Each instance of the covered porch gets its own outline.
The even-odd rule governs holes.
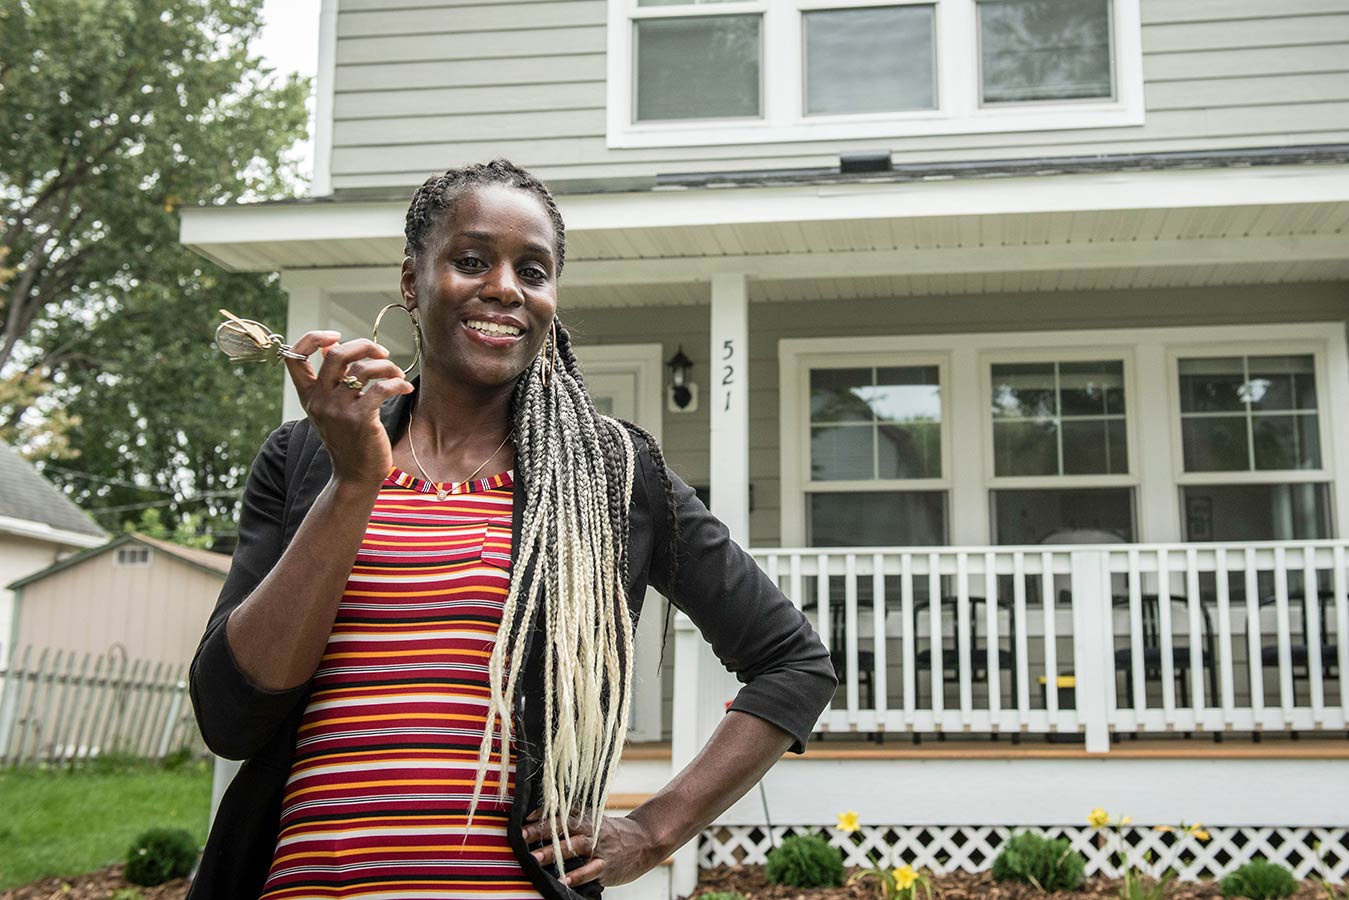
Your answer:
[[[1349,166],[1313,165],[1044,175],[985,179],[684,189],[559,197],[570,241],[559,300],[598,403],[659,435],[669,460],[810,619],[830,648],[841,683],[808,756],[775,768],[767,789],[797,798],[774,808],[774,827],[830,824],[839,804],[870,805],[863,819],[881,825],[928,823],[962,835],[1015,824],[1070,825],[1108,761],[1111,796],[1135,796],[1158,822],[1189,816],[1200,785],[1216,803],[1223,785],[1260,771],[1292,777],[1287,795],[1261,812],[1232,801],[1205,819],[1221,825],[1335,825],[1339,842],[1349,821],[1316,798],[1349,787],[1342,748],[1349,725],[1349,263]],[[288,336],[319,327],[364,335],[376,310],[395,300],[403,201],[342,201],[196,211],[184,216],[183,241],[232,268],[279,269],[290,298]],[[664,635],[663,601],[653,596],[641,624],[631,754],[616,786],[619,804],[636,803],[696,755],[737,688],[683,614]],[[703,864],[765,848],[768,810],[747,796],[702,841]],[[1258,754],[1233,762],[1143,760],[1129,750],[1159,740],[1222,751],[1240,745]],[[694,403],[676,404],[664,364],[680,348],[693,361]],[[1072,789],[1050,798],[1062,769],[1035,769],[1038,752],[1073,753]],[[1270,763],[1291,741],[1321,747],[1312,768]],[[923,789],[908,803],[903,784],[959,777],[970,787],[954,796]],[[1007,781],[1009,764],[1034,777],[1004,803],[980,795]],[[921,760],[906,754],[955,750],[996,746],[998,758]],[[699,850],[675,858],[673,891],[690,891]],[[1145,789],[1124,770],[1151,765]],[[882,755],[842,762],[831,750]]]

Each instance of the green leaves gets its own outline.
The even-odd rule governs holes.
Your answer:
[[[308,79],[277,77],[247,52],[260,24],[261,0],[0,0],[0,255],[13,274],[0,288],[0,380],[17,376],[50,386],[41,397],[15,390],[0,400],[0,428],[48,422],[62,427],[74,458],[47,472],[112,529],[144,508],[163,508],[166,521],[202,512],[216,531],[231,531],[233,501],[249,458],[279,413],[279,377],[222,366],[210,345],[218,306],[252,317],[284,321],[284,301],[273,276],[227,274],[178,245],[178,206],[293,195],[299,182],[289,150],[307,128]],[[49,436],[28,443],[58,447],[63,441]]]

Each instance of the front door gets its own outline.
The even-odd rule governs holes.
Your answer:
[[[587,386],[598,410],[602,413],[639,424],[659,439],[661,422],[662,361],[661,344],[577,347],[576,351],[584,372]],[[666,601],[653,589],[648,589],[637,631],[632,701],[630,706],[629,739],[633,741],[657,741],[662,739],[662,681],[659,665]]]

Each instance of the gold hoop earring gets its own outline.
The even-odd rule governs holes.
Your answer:
[[[422,349],[422,336],[418,319],[414,312],[404,304],[396,303],[391,303],[382,308],[375,319],[372,336],[372,341],[378,344],[378,337],[381,320],[389,309],[396,308],[403,310],[409,317],[412,328],[415,352],[413,361],[404,371],[405,376],[410,375],[418,366]]]
[[[551,339],[551,352],[547,361],[542,363],[543,376],[542,381],[543,386],[547,387],[555,369],[558,351],[557,321],[555,317],[551,323],[550,327]]]

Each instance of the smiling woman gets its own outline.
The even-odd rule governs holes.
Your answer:
[[[246,488],[234,564],[193,664],[192,692],[203,735],[216,753],[248,760],[223,799],[191,897],[570,898],[633,880],[669,856],[751,787],[786,749],[799,752],[837,684],[827,652],[808,623],[673,472],[646,431],[597,412],[558,314],[557,284],[565,259],[565,226],[549,191],[533,176],[500,159],[427,179],[409,206],[400,291],[422,332],[422,375],[411,381],[374,342],[312,331],[295,342],[286,363],[308,417],[278,428],[261,450]],[[627,731],[634,629],[648,581],[688,614],[744,685],[703,752],[662,791],[625,817],[602,816]],[[306,358],[319,350],[325,357],[316,372]]]

